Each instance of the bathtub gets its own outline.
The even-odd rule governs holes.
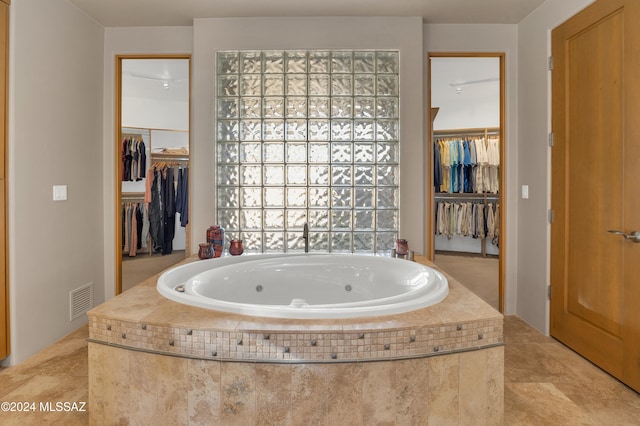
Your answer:
[[[442,274],[432,268],[415,262],[379,256],[327,254],[270,254],[256,255],[232,256],[190,263],[168,270],[159,277],[156,287],[159,293],[171,300],[192,306],[231,313],[276,318],[315,319],[367,317],[403,313],[426,307],[441,302],[448,295],[448,281]]]

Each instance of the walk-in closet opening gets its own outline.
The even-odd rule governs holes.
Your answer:
[[[123,292],[150,277],[175,264],[189,255],[189,184],[190,56],[118,56],[116,76],[116,154],[116,294]]]
[[[429,54],[429,73],[430,171],[429,247],[432,261],[502,313],[504,307],[502,254],[504,249],[504,158],[504,54],[435,54]]]

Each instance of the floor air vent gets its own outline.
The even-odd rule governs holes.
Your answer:
[[[93,307],[93,283],[89,283],[70,292],[70,322],[84,314]]]

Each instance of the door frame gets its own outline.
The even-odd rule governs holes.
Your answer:
[[[506,157],[506,142],[505,135],[506,117],[505,113],[506,81],[505,66],[506,54],[502,52],[428,52],[427,57],[427,107],[425,120],[427,124],[427,145],[425,162],[427,173],[427,194],[425,198],[427,205],[424,211],[428,212],[426,242],[427,240],[427,257],[430,261],[434,261],[435,251],[434,235],[435,227],[435,191],[433,185],[433,175],[432,171],[433,159],[433,121],[438,110],[434,111],[431,102],[431,58],[437,57],[446,58],[464,57],[469,58],[499,58],[500,80],[499,84],[500,96],[500,109],[499,113],[500,129],[499,135],[500,141],[499,194],[498,194],[500,206],[499,237],[499,260],[498,299],[499,311],[504,314],[504,294],[506,226],[506,194],[505,189],[506,167],[505,163]]]
[[[122,228],[121,205],[122,189],[122,183],[121,179],[122,173],[121,148],[122,134],[122,61],[132,59],[185,59],[189,60],[189,110],[188,115],[190,124],[191,122],[191,87],[192,83],[191,72],[191,54],[128,54],[126,55],[115,55],[115,91],[114,98],[115,118],[114,123],[115,127],[114,132],[115,137],[114,144],[114,182],[115,192],[114,205],[115,229],[115,295],[122,293],[122,236],[120,231]],[[189,255],[190,229],[188,226],[187,231],[187,241],[186,254]],[[191,124],[189,125],[189,147],[191,144]],[[191,199],[188,199],[189,209],[191,211]]]

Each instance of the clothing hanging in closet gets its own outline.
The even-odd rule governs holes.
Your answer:
[[[455,236],[469,236],[475,238],[489,238],[495,246],[499,244],[499,204],[491,202],[484,204],[484,203],[461,201],[436,201],[436,213],[435,234],[445,236],[448,238]]]
[[[146,151],[144,143],[141,136],[124,136],[121,147],[122,163],[122,181],[139,181],[145,178],[146,168]]]
[[[133,257],[137,255],[137,251],[146,248],[149,235],[149,222],[147,212],[146,204],[142,202],[122,202],[122,245],[123,253]]]
[[[482,137],[437,137],[434,142],[434,184],[436,192],[457,193],[498,193],[499,185],[499,163],[500,159],[499,140],[497,136]]]

